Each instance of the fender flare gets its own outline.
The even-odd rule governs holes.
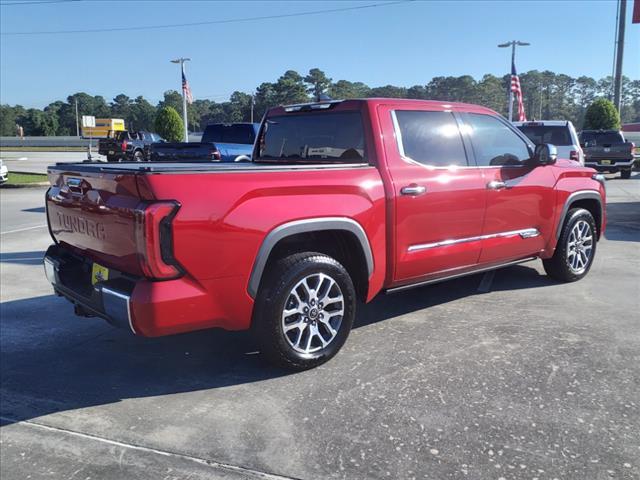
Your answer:
[[[353,233],[361,246],[365,258],[369,279],[372,275],[374,266],[372,250],[366,233],[359,223],[351,219],[343,217],[324,217],[293,221],[280,225],[269,232],[263,240],[253,265],[248,285],[248,294],[255,299],[270,253],[278,242],[287,237],[302,233],[330,230],[340,230]]]
[[[580,190],[569,195],[565,202],[558,221],[556,231],[556,240],[559,239],[566,216],[572,203],[578,200],[588,199],[597,200],[600,210],[600,224],[598,226],[599,235],[602,229],[602,198],[599,192],[595,190]]]

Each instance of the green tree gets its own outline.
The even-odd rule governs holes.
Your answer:
[[[613,103],[609,100],[602,98],[596,100],[587,108],[583,128],[586,129],[595,129],[616,130],[620,129],[620,116]]]
[[[312,95],[314,101],[319,100],[320,95],[324,94],[327,90],[331,84],[331,78],[328,78],[325,73],[321,70],[317,68],[312,68],[314,69],[310,69],[308,75],[305,75],[304,82],[310,85],[310,86],[307,90],[308,93]]]
[[[366,98],[369,94],[370,88],[365,84],[361,82],[353,82],[345,80],[340,80],[329,87],[328,93],[331,98],[338,99]]]
[[[54,113],[36,109],[28,109],[25,114],[18,119],[19,124],[23,126],[25,135],[28,136],[54,136],[58,129],[58,118]]]
[[[15,109],[8,105],[0,105],[0,136],[16,136],[16,116]]]
[[[292,70],[288,70],[281,76],[273,86],[273,90],[275,95],[276,105],[284,105],[308,102],[309,100],[303,78],[300,74]]]
[[[166,140],[170,142],[180,142],[184,137],[184,126],[179,114],[173,107],[166,106],[161,108],[156,117],[155,122],[155,131]]]
[[[131,125],[133,129],[140,130],[153,130],[156,116],[156,108],[141,96],[137,96],[129,106],[129,118],[125,120]]]

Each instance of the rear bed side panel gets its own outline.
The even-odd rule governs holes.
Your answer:
[[[218,288],[225,283],[215,280],[226,279],[235,284],[238,278],[242,278],[242,288],[229,289],[220,299],[227,315],[236,321],[235,328],[248,328],[253,301],[247,292],[249,280],[255,259],[262,243],[268,233],[280,225],[297,220],[324,217],[345,217],[357,221],[365,231],[373,253],[374,265],[369,291],[371,297],[382,288],[386,269],[385,241],[385,206],[384,189],[377,169],[373,166],[322,170],[253,172],[144,175],[140,179],[141,191],[152,193],[157,200],[178,200],[182,206],[173,221],[174,256],[201,288]],[[219,292],[210,292],[218,297]]]

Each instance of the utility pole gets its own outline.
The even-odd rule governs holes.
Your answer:
[[[183,83],[184,73],[184,63],[191,60],[190,58],[185,58],[181,57],[177,59],[171,60],[171,64],[172,63],[180,64],[181,78],[181,87],[183,103],[183,113],[184,135],[184,139],[185,143],[188,143],[188,130],[187,107],[187,100]]]
[[[619,7],[618,30],[616,54],[615,74],[614,81],[614,104],[620,113],[621,107],[622,73],[624,46],[625,31],[626,9],[626,0],[619,0]]]
[[[513,103],[514,97],[511,85],[511,77],[514,65],[515,65],[515,58],[516,46],[529,46],[530,43],[513,40],[514,41],[504,43],[497,46],[500,48],[505,48],[510,46],[512,48],[511,65],[509,85],[508,115],[508,118],[510,122],[513,120]]]
[[[78,102],[76,97],[75,99],[75,107],[76,125],[76,129],[77,137],[80,137],[79,123],[78,106]]]
[[[251,123],[254,123],[254,108],[255,102],[254,95],[251,95],[251,112],[250,119]]]

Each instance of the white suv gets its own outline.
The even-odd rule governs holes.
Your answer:
[[[6,166],[4,165],[2,160],[0,158],[0,184],[5,183],[8,179],[8,170]]]
[[[584,166],[585,161],[584,154],[579,142],[578,136],[572,122],[564,120],[540,120],[542,121],[520,122],[513,122],[516,127],[521,130],[535,145],[545,143],[552,144],[557,147],[558,157],[574,160]]]

